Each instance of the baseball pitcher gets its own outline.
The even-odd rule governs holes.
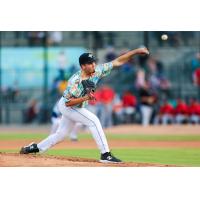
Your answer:
[[[96,86],[100,79],[110,74],[110,73],[113,68],[121,66],[130,60],[134,56],[138,54],[149,54],[149,51],[145,48],[139,48],[130,51],[110,62],[104,64],[96,65],[96,60],[94,56],[90,53],[86,53],[82,54],[79,58],[80,67],[81,69],[70,78],[66,89],[58,104],[60,112],[62,113],[61,121],[57,130],[54,134],[49,135],[48,137],[37,144],[33,143],[27,146],[21,148],[20,153],[25,154],[43,152],[47,150],[59,142],[63,141],[66,136],[73,128],[78,121],[88,127],[91,132],[94,139],[99,149],[101,154],[100,158],[100,162],[105,163],[116,163],[121,162],[121,160],[112,155],[109,148],[106,137],[99,120],[97,116],[92,113],[85,108],[89,100],[95,100],[94,94]]]

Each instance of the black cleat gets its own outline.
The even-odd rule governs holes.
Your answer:
[[[101,157],[100,162],[103,163],[118,163],[123,162],[121,160],[113,156],[110,152],[105,152],[107,153],[101,154]]]
[[[30,144],[30,145],[22,147],[20,151],[20,154],[25,154],[34,153],[38,153],[39,151],[38,146],[37,148],[37,144],[33,143]]]

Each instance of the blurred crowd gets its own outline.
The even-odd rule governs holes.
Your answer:
[[[155,96],[147,85],[140,90],[139,98],[130,91],[125,91],[121,96],[114,91],[111,86],[105,85],[98,89],[95,95],[97,100],[97,101],[89,103],[88,108],[91,112],[95,113],[99,118],[101,122],[103,127],[109,127],[113,125],[124,124],[128,124],[132,123],[141,124],[145,126],[151,124],[157,125],[158,124],[189,124],[187,123],[196,124],[200,124],[200,102],[195,99],[190,99],[188,103],[181,99],[171,100],[158,101],[157,96]]]
[[[124,92],[120,95],[114,91],[114,89],[108,85],[103,85],[95,92],[96,101],[90,101],[87,109],[96,114],[99,118],[101,122],[103,127],[110,127],[114,125],[135,123],[136,124],[141,124],[145,126],[151,124],[157,125],[158,124],[186,124],[190,123],[195,124],[200,124],[200,101],[191,98],[188,103],[181,99],[171,100],[171,99],[160,102],[154,94],[149,89],[149,85],[140,90],[140,96],[138,97],[128,90]],[[40,109],[40,103],[33,99],[28,102],[26,110],[24,114],[25,118],[25,123],[30,123],[37,122],[41,116]]]
[[[8,40],[13,39],[13,45],[16,46],[24,45],[25,44],[29,46],[40,46],[46,44],[50,46],[62,46],[66,39],[66,38],[77,43],[77,37],[82,41],[89,41],[89,37],[96,41],[93,46],[95,48],[105,48],[106,45],[114,45],[119,41],[117,40],[122,40],[122,45],[130,48],[131,44],[128,37],[123,37],[123,31],[121,35],[121,33],[114,31],[69,31],[71,32],[55,31],[15,31],[11,32],[2,32],[2,36],[4,40]],[[182,46],[186,46],[191,45],[196,43],[195,38],[198,38],[198,32],[192,31],[148,31],[144,33],[148,34],[148,41],[153,43],[160,47],[166,46],[170,47],[174,47],[176,48]],[[168,35],[168,40],[166,41],[162,40],[161,37],[164,34]],[[143,36],[144,32],[139,32]],[[130,32],[130,37],[132,36],[132,32]],[[127,31],[125,34],[127,35]],[[131,38],[134,39],[136,38]]]
[[[193,84],[199,88],[199,98],[182,99],[175,99],[171,92],[172,85],[166,76],[165,69],[163,64],[156,55],[152,56],[138,56],[134,58],[127,63],[116,70],[114,69],[110,76],[109,76],[99,84],[98,88],[95,94],[97,101],[89,101],[88,109],[99,117],[103,127],[110,127],[114,125],[134,123],[141,124],[145,126],[151,124],[180,124],[187,123],[200,124],[200,53],[197,53],[193,59],[191,64],[193,77]],[[49,92],[50,105],[46,108],[41,104],[42,100],[37,98],[29,98],[23,111],[23,123],[39,123],[48,122],[50,118],[53,106],[63,93],[67,86],[69,77],[77,71],[80,67],[73,65],[68,67],[66,53],[61,51],[58,56],[57,63],[57,70]],[[8,99],[10,103],[20,102],[19,101],[20,92],[16,84],[11,88],[4,89],[2,93],[4,101],[5,103]],[[110,61],[126,52],[126,48],[118,53],[113,47],[109,46],[107,49],[104,59],[101,63]]]
[[[198,90],[198,100],[200,100],[200,52],[197,52],[195,56],[192,60],[191,64],[192,70],[192,78],[194,86],[196,86]]]
[[[87,108],[98,116],[104,128],[119,124],[134,123],[141,124],[145,126],[151,124],[165,124],[200,123],[200,105],[198,100],[194,99],[190,99],[187,103],[182,99],[173,99],[171,92],[171,84],[165,74],[163,63],[156,57],[148,57],[140,56],[135,59],[135,58],[117,70],[108,82],[109,84],[102,82],[95,93],[96,101],[90,101]],[[53,95],[57,91],[58,96],[62,94],[67,85],[67,78],[63,79],[63,74],[57,79],[57,84],[55,84]],[[118,55],[113,47],[108,47],[104,58],[104,62],[108,62],[114,59],[121,54],[125,53],[127,50],[122,50]],[[123,85],[127,86],[119,89]],[[75,71],[71,70],[72,75]],[[122,79],[124,75],[125,79]]]

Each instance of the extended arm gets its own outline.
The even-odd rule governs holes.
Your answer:
[[[137,48],[139,49],[135,49],[128,52],[112,61],[113,67],[117,67],[122,65],[129,61],[132,57],[138,54],[144,55],[148,55],[149,54],[149,50],[148,52],[147,48]]]

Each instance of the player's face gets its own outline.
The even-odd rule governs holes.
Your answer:
[[[95,69],[96,63],[94,62],[86,64],[83,65],[83,70],[84,70],[86,74],[91,74],[95,72]]]

